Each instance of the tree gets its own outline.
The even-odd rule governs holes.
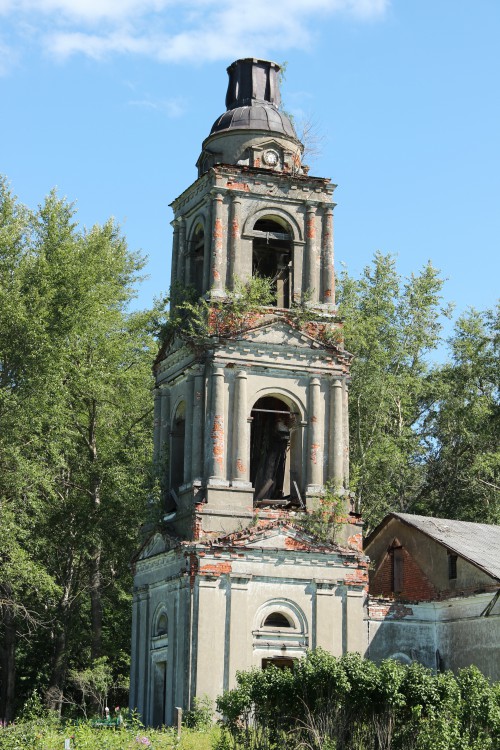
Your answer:
[[[352,367],[350,393],[350,435],[352,487],[368,528],[372,527],[390,510],[408,511],[419,498],[425,477],[426,446],[422,432],[422,423],[431,395],[429,355],[440,341],[440,316],[448,312],[442,305],[441,291],[443,283],[437,270],[429,262],[420,273],[404,281],[397,272],[394,258],[376,252],[373,262],[365,268],[360,280],[352,279],[345,271],[339,279],[339,312],[344,320],[345,346],[355,356]]]
[[[450,342],[452,361],[436,371],[434,387],[436,398],[426,418],[425,428],[430,437],[427,477],[422,499],[422,508],[431,508],[436,515],[486,523],[500,523],[500,305],[494,310],[482,312],[471,309],[459,318]]]
[[[64,690],[69,669],[83,669],[101,656],[109,656],[112,664],[121,663],[121,652],[128,651],[130,572],[127,568],[147,499],[152,430],[151,365],[157,345],[154,326],[161,321],[161,310],[131,313],[128,309],[144,260],[130,251],[112,220],[88,231],[77,229],[74,208],[52,192],[35,213],[20,206],[2,182],[0,196],[2,298],[0,302],[1,375],[0,418],[0,499],[2,515],[11,519],[8,548],[1,551],[12,568],[16,558],[25,560],[26,574],[20,582],[7,573],[0,582],[10,590],[7,609],[3,608],[2,636],[12,658],[9,618],[14,620],[17,637],[24,634],[22,611],[35,611],[37,624],[28,641],[19,640],[15,647],[21,694],[24,680],[44,687],[54,706]],[[12,692],[6,697],[6,672],[2,670],[1,690],[5,716],[12,716]]]

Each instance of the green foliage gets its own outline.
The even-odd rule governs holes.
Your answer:
[[[2,679],[0,694],[0,715],[12,719],[15,701],[20,706],[33,685],[39,686],[53,705],[59,704],[66,690],[69,670],[80,672],[101,656],[112,657],[114,677],[128,668],[119,655],[129,648],[130,556],[136,545],[136,531],[143,517],[150,477],[152,405],[151,400],[151,364],[157,349],[156,331],[164,316],[161,309],[131,313],[128,308],[145,261],[128,250],[117,226],[111,221],[84,231],[77,228],[73,207],[52,192],[36,212],[19,205],[3,180],[0,184],[0,511],[6,534],[0,535],[0,586],[2,669],[13,675],[16,661],[18,680],[14,688]]]
[[[471,309],[458,319],[450,344],[452,361],[436,370],[433,382],[435,397],[425,418],[425,428],[430,436],[426,483],[422,499],[422,508],[431,507],[435,514],[486,523],[500,523],[500,305],[494,310],[481,313]]]
[[[201,731],[184,729],[179,740],[175,730],[171,728],[164,728],[160,730],[148,729],[136,724],[129,725],[125,724],[113,729],[92,727],[92,722],[62,722],[55,717],[50,721],[43,717],[38,717],[37,721],[23,721],[0,729],[0,750],[62,750],[65,739],[70,739],[71,750],[211,750],[220,738],[220,732],[217,727]]]
[[[166,341],[176,336],[196,349],[209,346],[212,338],[234,336],[252,325],[257,315],[262,314],[262,308],[272,305],[275,299],[275,293],[273,289],[273,279],[255,276],[246,282],[242,282],[236,278],[234,290],[225,290],[223,297],[207,299],[198,297],[196,292],[193,288],[176,285],[171,290],[171,306],[168,320],[162,331],[162,336]]]
[[[314,509],[300,516],[296,522],[299,527],[322,542],[330,544],[335,542],[343,520],[346,514],[346,499],[345,495],[341,495],[335,488],[332,482],[327,482],[325,486],[325,492],[318,500],[317,505]]]
[[[184,714],[183,722],[186,727],[196,730],[207,730],[213,725],[213,701],[207,696],[202,696],[201,698],[195,697],[194,702],[194,708]]]
[[[397,272],[394,258],[377,253],[359,280],[352,279],[344,271],[339,280],[339,310],[344,321],[345,343],[347,350],[355,354],[351,372],[350,403],[351,472],[358,505],[362,510],[369,531],[390,510],[404,511],[414,507],[425,481],[426,446],[422,420],[432,396],[432,384],[428,354],[434,350],[440,341],[440,317],[449,313],[448,308],[442,306],[441,290],[443,283],[437,272],[429,262],[420,273],[404,281]]]
[[[217,706],[223,717],[223,738],[219,748],[267,750],[278,747],[341,750],[491,750],[500,748],[500,685],[490,683],[473,667],[463,671],[456,677],[451,673],[436,674],[418,664],[406,666],[391,660],[384,661],[378,666],[354,653],[337,658],[319,649],[309,653],[290,670],[269,669],[238,673],[236,688],[218,699]]]
[[[85,716],[87,715],[87,701],[90,699],[92,705],[97,707],[100,715],[104,715],[105,708],[108,704],[108,697],[110,692],[114,685],[114,681],[112,669],[107,657],[102,657],[95,660],[91,666],[79,671],[75,670],[69,670],[69,681],[75,686],[82,697],[81,705]]]

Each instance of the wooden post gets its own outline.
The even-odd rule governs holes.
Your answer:
[[[181,707],[175,707],[177,735],[177,736],[179,740],[181,736],[182,726],[182,719],[183,711]]]

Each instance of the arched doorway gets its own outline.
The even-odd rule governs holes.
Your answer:
[[[292,282],[292,266],[291,235],[289,229],[271,217],[258,219],[253,229],[252,275],[264,277],[272,280],[276,297],[275,306],[282,308],[289,308],[291,304]]]
[[[254,488],[254,499],[255,503],[274,501],[274,504],[284,504],[298,499],[298,486],[299,476],[297,456],[297,437],[298,413],[287,403],[276,395],[260,397],[252,409],[250,464],[250,480]]]

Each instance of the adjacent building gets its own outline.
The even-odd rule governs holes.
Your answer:
[[[417,661],[436,670],[450,669],[455,671],[474,663],[485,675],[500,681],[500,526],[391,512],[366,539],[364,548],[371,561],[368,610],[369,642],[367,656],[376,661],[389,657],[396,658],[406,663]]]

